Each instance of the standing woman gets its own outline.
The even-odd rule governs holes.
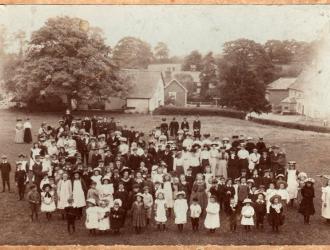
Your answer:
[[[300,202],[299,213],[301,213],[304,217],[304,224],[310,224],[310,216],[314,214],[315,212],[315,210],[313,200],[315,196],[314,192],[314,188],[313,186],[315,181],[311,178],[307,178],[305,182],[305,186],[301,189],[302,199],[301,204]]]
[[[24,143],[24,127],[21,119],[17,119],[17,122],[15,128],[16,133],[15,134],[15,143]]]
[[[24,142],[30,144],[32,141],[32,135],[31,128],[32,130],[32,125],[29,118],[28,117],[24,123],[23,128],[24,126]]]
[[[211,171],[214,177],[216,175],[216,171],[219,157],[219,152],[217,148],[218,144],[216,143],[212,143],[211,145],[210,154],[210,158],[209,160],[211,168]]]
[[[223,176],[226,180],[227,178],[227,173],[228,159],[229,157],[227,151],[226,153],[226,148],[222,146],[221,148],[220,146],[220,152],[219,157],[218,168],[217,166],[216,176]]]
[[[330,224],[330,179],[328,179],[327,182],[326,187],[323,187],[322,190],[322,212],[321,214],[323,218],[325,218],[327,223]]]

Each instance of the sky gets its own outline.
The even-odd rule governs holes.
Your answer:
[[[292,39],[307,41],[312,41],[318,37],[326,24],[330,24],[330,5],[289,5],[285,6],[241,5],[153,5],[73,5],[10,5],[0,7],[0,24],[4,24],[10,32],[14,32],[21,29],[27,32],[28,36],[43,25],[48,18],[58,16],[64,16],[79,17],[87,20],[91,25],[102,29],[108,45],[112,47],[122,38],[126,36],[134,36],[146,41],[154,47],[160,40],[168,45],[170,52],[170,56],[180,56],[185,55],[196,49],[204,54],[212,50],[216,54],[221,53],[224,42],[241,38],[248,38],[263,43],[270,39],[277,39],[281,40]]]

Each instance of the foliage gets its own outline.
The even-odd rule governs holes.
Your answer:
[[[287,64],[294,62],[306,63],[310,62],[313,48],[313,44],[311,43],[301,41],[291,40],[286,40],[282,41],[278,40],[269,40],[265,43],[264,48],[266,52],[274,63]]]
[[[153,59],[153,54],[151,48],[149,44],[137,38],[131,37],[125,37],[118,42],[114,48],[112,57],[114,61],[120,68],[135,69],[145,69],[150,64]]]
[[[270,111],[270,106],[268,102],[265,98],[266,84],[274,80],[274,67],[269,57],[263,48],[263,46],[250,40],[244,39],[237,40],[225,43],[224,48],[224,55],[221,61],[219,62],[220,76],[219,82],[221,83],[220,90],[221,104],[224,105],[248,112],[253,111],[258,113]]]
[[[194,66],[196,71],[201,71],[202,69],[202,54],[200,53],[196,50],[193,50],[189,55],[184,58],[184,61],[182,66],[182,70],[185,71],[190,71],[192,66]]]
[[[169,58],[169,51],[168,47],[165,43],[161,42],[160,42],[155,46],[154,51],[154,55],[158,63],[164,63],[168,62]]]
[[[209,89],[209,86],[212,85],[216,86],[218,84],[217,71],[217,66],[214,58],[212,52],[211,52],[206,55],[205,56],[202,61],[202,67],[200,75],[201,88],[200,95],[202,98],[206,98],[210,96],[211,96]]]
[[[104,43],[104,39],[100,30],[89,27],[89,23],[79,18],[59,17],[48,19],[44,26],[32,33],[32,37],[25,55],[22,62],[17,68],[13,77],[7,81],[15,87],[15,93],[17,98],[22,101],[30,101],[40,96],[57,95],[69,95],[76,90],[78,98],[88,99],[99,96],[106,95],[122,96],[126,94],[127,90],[127,86],[122,82],[118,76],[118,69],[113,63],[109,56],[111,51],[109,47]]]
[[[257,123],[265,125],[279,126],[288,128],[301,130],[306,131],[312,131],[322,133],[330,133],[330,128],[325,126],[320,126],[304,124],[291,122],[285,122],[274,120],[264,119],[252,117],[250,117],[249,120],[254,122]]]

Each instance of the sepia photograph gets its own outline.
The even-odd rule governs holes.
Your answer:
[[[223,246],[298,245],[330,245],[330,5],[311,5],[0,5],[0,245],[73,245],[90,246],[219,245]]]

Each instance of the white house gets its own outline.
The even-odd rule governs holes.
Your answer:
[[[161,72],[157,71],[139,70],[122,70],[122,73],[127,77],[129,77],[129,81],[131,85],[126,100],[126,104],[127,112],[134,113],[149,113],[153,111],[160,106],[164,105],[164,82],[162,77]]]

